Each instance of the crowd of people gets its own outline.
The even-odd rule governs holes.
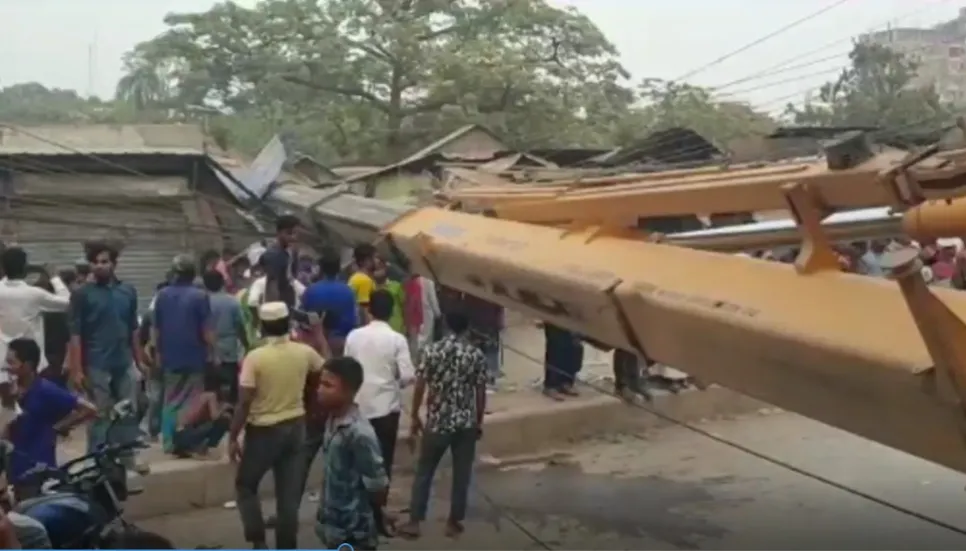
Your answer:
[[[41,487],[25,473],[38,462],[55,466],[57,441],[75,427],[87,424],[87,448],[144,437],[159,440],[164,451],[178,458],[214,458],[226,438],[229,458],[236,466],[236,501],[245,536],[255,549],[267,547],[266,528],[274,527],[277,548],[297,548],[298,514],[311,464],[321,450],[325,474],[316,532],[325,547],[348,543],[357,549],[375,549],[380,534],[419,538],[433,476],[446,449],[453,455],[453,498],[446,532],[461,534],[477,440],[481,433],[488,387],[499,375],[499,327],[481,325],[501,321],[500,309],[452,290],[436,289],[431,281],[410,275],[382,258],[370,244],[356,247],[351,265],[345,268],[337,251],[323,250],[307,275],[298,254],[299,219],[284,215],[277,220],[276,237],[253,257],[177,256],[145,312],[138,313],[138,291],[115,275],[123,254],[106,243],[87,243],[85,261],[40,282],[27,283],[28,254],[21,247],[7,247],[0,254],[0,347],[7,364],[0,372],[0,405],[4,435],[16,448],[7,477],[18,500],[37,496]],[[402,414],[409,416],[410,441],[421,450],[407,522],[399,524],[384,509]],[[277,507],[275,518],[263,519],[257,488],[270,470],[275,480]],[[111,410],[121,400],[136,401],[140,415],[106,430]],[[415,386],[413,401],[405,404],[402,389]],[[147,472],[132,456],[129,468]]]
[[[277,219],[275,239],[232,258],[216,253],[176,256],[145,313],[138,311],[138,291],[115,275],[121,252],[107,243],[88,243],[84,260],[51,276],[28,284],[29,257],[21,247],[6,247],[0,254],[0,355],[6,359],[0,374],[0,428],[16,450],[6,475],[18,500],[39,495],[40,483],[25,475],[36,463],[55,464],[57,439],[86,423],[89,452],[111,439],[121,443],[144,436],[161,442],[164,451],[176,457],[213,458],[226,438],[229,457],[236,465],[237,505],[246,539],[256,548],[266,548],[266,529],[274,526],[277,548],[296,548],[299,510],[311,465],[321,450],[325,474],[315,533],[326,547],[347,543],[358,549],[375,549],[381,534],[417,538],[426,516],[432,480],[443,454],[451,452],[453,480],[447,534],[462,533],[476,443],[482,433],[487,393],[501,375],[503,308],[406,272],[404,262],[383,258],[371,244],[357,245],[347,266],[337,250],[322,250],[316,262],[306,263],[299,253],[300,220],[290,215]],[[838,247],[843,270],[882,277],[881,256],[892,247],[919,246],[928,281],[961,289],[966,287],[966,254],[960,239],[926,244],[881,240]],[[583,360],[585,337],[546,322],[543,393],[556,402],[578,394],[575,385]],[[402,524],[384,511],[402,416],[408,414],[412,445],[420,450],[407,518]],[[641,377],[653,363],[633,352],[616,349],[613,360],[615,391],[629,401],[647,393]],[[263,518],[257,489],[270,470],[274,476],[277,508],[275,518]],[[107,431],[111,409],[122,399],[138,402],[139,415]],[[755,253],[760,258],[789,262],[795,250]],[[131,456],[128,468],[146,473],[146,467]],[[414,386],[412,402],[406,405],[402,390]]]

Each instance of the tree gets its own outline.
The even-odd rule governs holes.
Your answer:
[[[673,127],[682,127],[691,129],[720,146],[726,146],[736,139],[768,135],[776,127],[775,121],[766,114],[758,112],[747,104],[731,101],[716,101],[709,90],[691,85],[654,79],[646,79],[640,87],[639,93],[643,104],[634,117],[627,119],[635,124],[643,124],[652,131]],[[640,134],[630,133],[630,129],[625,127],[620,130],[624,140]]]
[[[171,68],[146,60],[135,52],[124,57],[124,75],[116,84],[115,100],[129,103],[136,111],[143,111],[166,107],[172,97],[169,75]]]
[[[918,62],[888,47],[868,42],[856,42],[849,55],[850,66],[842,70],[837,79],[822,85],[816,99],[809,98],[801,108],[788,104],[786,114],[795,124],[833,126],[875,126],[895,131],[932,129],[949,122],[952,116],[951,108],[943,103],[932,85],[919,85],[916,81]]]
[[[99,100],[83,98],[74,90],[50,88],[35,82],[27,82],[0,88],[0,120],[8,123],[21,124],[60,124],[84,122],[90,122],[110,107]]]
[[[264,0],[249,10],[226,1],[203,13],[168,15],[169,31],[137,47],[130,57],[152,67],[172,66],[173,95],[180,105],[202,105],[220,108],[239,120],[257,121],[266,132],[286,128],[301,138],[314,141],[317,151],[343,156],[359,152],[386,160],[396,158],[404,151],[468,122],[484,123],[512,141],[527,146],[608,143],[610,128],[634,102],[634,93],[624,85],[627,74],[617,60],[617,50],[588,18],[573,9],[557,9],[540,0]],[[131,66],[131,80],[140,66]]]

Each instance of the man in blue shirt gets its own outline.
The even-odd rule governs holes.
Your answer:
[[[171,453],[173,444],[173,438],[182,409],[190,403],[193,397],[204,390],[204,373],[210,362],[218,359],[214,353],[215,341],[210,325],[211,311],[209,299],[206,291],[194,285],[196,271],[193,259],[187,255],[180,255],[174,259],[174,281],[158,293],[154,308],[154,341],[156,345],[158,365],[161,371],[164,396],[162,408],[162,440],[165,451]]]
[[[42,481],[22,476],[30,469],[41,463],[56,467],[56,444],[58,435],[67,433],[75,426],[97,416],[98,412],[94,405],[72,394],[55,383],[39,376],[37,370],[41,356],[40,348],[37,342],[28,338],[18,338],[9,343],[6,360],[7,370],[16,383],[19,390],[20,413],[7,429],[7,436],[15,447],[15,452],[11,455],[7,477],[13,483],[17,501],[39,496]]]
[[[144,365],[138,335],[137,293],[133,287],[118,280],[114,274],[119,252],[107,243],[87,243],[87,256],[92,268],[93,281],[72,293],[70,303],[70,318],[69,377],[74,389],[88,393],[99,412],[97,419],[89,425],[88,448],[91,452],[106,441],[106,430],[110,422],[110,412],[118,401],[136,399],[136,384],[132,370],[133,365]],[[138,437],[138,428],[133,420],[120,422],[111,435],[115,443],[128,442]]]
[[[357,306],[354,293],[349,285],[339,279],[341,264],[338,254],[333,251],[324,251],[319,263],[322,279],[308,287],[302,298],[302,306],[305,311],[324,315],[324,326],[329,347],[333,356],[342,356],[345,339],[349,332],[357,327]]]
[[[228,386],[227,399],[230,404],[236,404],[238,395],[238,380],[240,364],[243,352],[250,349],[244,322],[241,305],[237,298],[225,291],[225,278],[219,271],[209,270],[202,275],[204,285],[209,294],[209,300],[211,312],[211,324],[216,342],[217,362],[220,366],[220,372],[215,374],[223,387]]]

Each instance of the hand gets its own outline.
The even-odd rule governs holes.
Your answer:
[[[229,458],[232,463],[239,463],[242,457],[243,449],[241,443],[237,439],[233,439],[229,441],[228,451],[229,453]]]
[[[85,377],[82,368],[76,368],[74,369],[70,369],[68,374],[69,380],[70,385],[75,389],[75,391],[83,393],[85,390]]]
[[[415,452],[418,440],[423,431],[423,426],[419,416],[413,416],[411,420],[409,434],[406,439],[407,445],[411,452]]]

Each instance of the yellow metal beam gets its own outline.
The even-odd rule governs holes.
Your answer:
[[[802,275],[786,265],[659,244],[598,235],[597,231],[572,232],[432,208],[416,210],[385,228],[386,238],[407,257],[415,271],[449,286],[567,328],[616,347],[637,352],[770,403],[966,473],[966,441],[963,430],[963,411],[957,391],[958,369],[966,360],[958,348],[966,347],[966,293],[916,285],[914,270],[903,264],[903,291],[895,282],[830,271]]]

